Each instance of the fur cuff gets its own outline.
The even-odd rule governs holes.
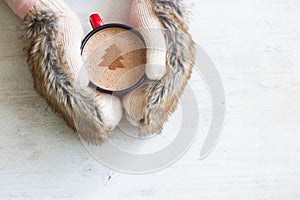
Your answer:
[[[176,110],[180,96],[182,95],[183,91],[186,86],[189,79],[190,79],[195,60],[195,50],[194,43],[191,36],[188,32],[188,19],[186,9],[180,2],[180,0],[151,0],[152,7],[164,28],[164,34],[166,41],[167,49],[167,74],[159,81],[152,81],[145,85],[146,99],[145,113],[144,117],[140,122],[140,135],[144,135],[156,133],[160,133],[162,131],[164,123],[167,121],[169,116]]]

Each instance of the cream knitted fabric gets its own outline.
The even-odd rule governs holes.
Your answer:
[[[147,55],[146,74],[149,79],[154,80],[159,80],[165,75],[166,71],[166,44],[162,29],[162,25],[152,9],[151,4],[149,0],[133,0],[131,8],[130,19],[129,19],[132,26],[138,28],[138,29],[144,37],[147,49]],[[125,116],[130,123],[135,126],[139,126],[139,121],[144,118],[145,102],[145,93],[143,86],[126,95],[123,99],[123,105],[125,112]]]
[[[96,92],[95,93],[96,107],[103,113],[101,116],[104,123],[108,126],[113,129],[116,125],[117,126],[120,121],[122,117],[122,105],[120,99],[114,96],[107,94]]]
[[[149,79],[154,80],[159,80],[165,75],[166,71],[166,44],[164,36],[162,30],[162,26],[159,20],[155,14],[151,5],[150,0],[133,0],[131,8],[130,19],[130,24],[139,30],[143,36],[145,40],[147,49],[147,55],[146,74]]]
[[[78,78],[79,73],[85,72],[81,69],[83,65],[80,51],[81,41],[83,37],[83,31],[82,26],[78,18],[64,2],[59,0],[38,0],[35,5],[35,9],[42,10],[51,10],[55,12],[59,16],[58,21],[58,30],[56,44],[58,48],[62,63],[64,63],[63,67],[65,71],[69,72],[73,79]]]
[[[132,125],[137,126],[139,125],[139,121],[142,119],[143,119],[145,104],[145,90],[144,92],[143,87],[144,86],[140,87],[128,94],[123,98],[123,106],[125,110],[125,116],[126,118]]]

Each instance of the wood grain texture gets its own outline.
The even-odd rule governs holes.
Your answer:
[[[201,0],[194,3],[191,31],[197,43],[209,54],[219,71],[224,83],[227,100],[227,118],[222,138],[213,153],[203,161],[199,160],[200,148],[209,119],[206,114],[209,106],[209,99],[206,95],[205,88],[200,78],[194,77],[191,84],[199,90],[200,101],[203,105],[201,117],[200,135],[186,155],[174,165],[162,171],[152,174],[139,176],[122,174],[106,168],[92,158],[82,145],[76,134],[71,131],[59,116],[52,111],[33,89],[32,80],[26,64],[26,52],[22,49],[28,43],[19,37],[24,33],[16,27],[22,23],[14,16],[2,0],[0,0],[0,151],[0,200],[37,199],[61,200],[128,199],[132,200],[157,199],[217,200],[222,199],[239,200],[258,199],[263,200],[300,199],[300,102],[300,0],[266,0],[262,1],[216,0]],[[89,32],[88,15],[93,11],[102,12],[102,18],[107,22],[124,22],[128,13],[129,1],[107,1],[83,3],[75,0],[66,0],[75,9],[84,25],[85,31]]]

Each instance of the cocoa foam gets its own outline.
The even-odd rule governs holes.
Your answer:
[[[91,82],[98,87],[110,91],[119,91],[126,90],[135,86],[144,77],[146,60],[146,50],[143,42],[136,34],[131,31],[117,27],[111,27],[99,31],[92,35],[86,43],[83,49],[82,54],[87,71]]]

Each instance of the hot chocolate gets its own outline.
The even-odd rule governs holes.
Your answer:
[[[126,29],[122,26],[112,25],[105,27],[105,24],[100,31],[93,32],[83,45],[82,54],[84,61],[91,83],[98,88],[112,93],[116,91],[116,93],[133,89],[142,81],[145,75],[146,51],[144,44],[140,36],[134,31]]]

